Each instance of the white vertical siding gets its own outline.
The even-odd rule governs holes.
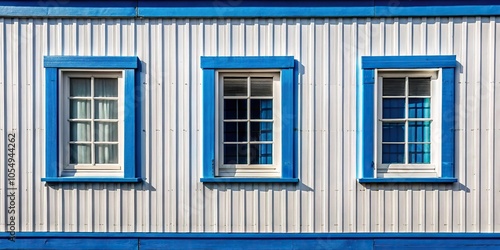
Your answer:
[[[17,205],[17,225],[21,231],[117,232],[466,232],[500,232],[500,216],[494,213],[500,209],[500,68],[500,17],[462,17],[448,18],[402,17],[396,18],[224,19],[0,19],[0,162],[6,162],[6,140],[8,132],[16,132]],[[456,55],[458,60],[456,88],[456,174],[459,180],[458,184],[359,184],[356,180],[355,152],[356,136],[356,84],[361,55],[428,55],[432,54]],[[200,56],[229,56],[292,55],[299,63],[299,184],[204,184],[199,182],[201,167],[201,83]],[[141,128],[144,184],[46,184],[40,181],[45,172],[45,76],[42,58],[46,55],[137,55],[142,62]],[[7,197],[6,164],[2,164],[0,171],[0,197]],[[0,200],[0,214],[6,214],[6,198]],[[7,219],[1,215],[0,228],[6,228]]]

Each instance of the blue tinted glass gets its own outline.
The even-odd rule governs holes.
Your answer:
[[[417,163],[426,164],[430,163],[430,144],[413,144],[409,143],[408,146],[409,154],[409,163]]]
[[[251,144],[250,149],[250,163],[253,164],[272,164],[272,144]]]
[[[404,155],[404,145],[402,144],[383,144],[382,147],[382,163],[386,164],[395,163],[403,163],[405,162]]]
[[[405,99],[403,98],[384,98],[383,101],[383,110],[382,115],[384,119],[401,118],[405,118]]]
[[[408,108],[408,112],[409,118],[430,118],[430,98],[411,98],[409,99]]]
[[[224,142],[242,142],[247,141],[247,122],[224,122],[224,134],[223,132],[224,138]]]
[[[253,99],[250,101],[251,109],[251,119],[272,119],[273,111],[272,103],[272,99]]]
[[[271,122],[251,122],[250,125],[250,140],[253,141],[271,141],[273,140],[272,135],[272,127],[273,123]]]
[[[382,141],[385,142],[404,142],[405,130],[405,128],[404,123],[390,123],[384,122],[382,126]]]
[[[408,141],[411,142],[430,142],[430,122],[426,121],[424,122],[418,121],[420,122],[409,122],[408,125]]]
[[[225,99],[224,102],[224,119],[247,119],[247,100],[245,99]]]
[[[224,147],[224,164],[247,164],[247,146],[246,144],[240,145],[242,144],[225,144]]]

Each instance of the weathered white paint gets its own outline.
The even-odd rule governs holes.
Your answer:
[[[6,229],[6,140],[8,132],[16,132],[18,173],[17,224],[21,231],[136,232],[500,232],[500,193],[500,56],[500,17],[457,18],[372,18],[306,19],[0,19],[0,173],[0,228]],[[360,55],[424,55],[428,54],[455,54],[458,60],[456,116],[456,173],[460,183],[454,185],[422,184],[377,184],[361,185],[355,180],[356,80]],[[202,55],[237,56],[292,55],[301,65],[299,84],[300,146],[300,184],[203,184],[199,182],[201,167],[200,111],[201,81],[200,59]],[[43,55],[136,55],[143,61],[142,86],[144,93],[142,105],[143,173],[147,180],[142,184],[60,184],[47,186],[39,180],[44,176],[45,107]]]

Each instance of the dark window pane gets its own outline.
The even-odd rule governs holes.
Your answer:
[[[253,164],[272,164],[272,144],[251,144],[250,147],[250,163]]]
[[[273,123],[271,122],[251,122],[250,125],[251,129],[250,133],[251,141],[271,141],[273,140],[272,133],[272,127]]]
[[[246,144],[242,145],[236,144],[228,144],[224,145],[224,164],[247,164],[248,160],[247,159],[247,146]]]
[[[247,78],[224,78],[224,82],[223,88],[224,96],[247,96]]]
[[[223,131],[224,138],[224,142],[243,142],[247,141],[247,122],[224,122],[224,133]]]
[[[409,78],[409,96],[430,96],[430,85],[431,79],[429,78]]]
[[[273,79],[272,77],[269,77],[265,78],[251,78],[251,96],[273,96]]]
[[[411,142],[430,142],[430,137],[431,133],[430,128],[430,122],[426,121],[425,122],[421,121],[417,121],[419,122],[409,122],[408,125],[408,141]]]
[[[383,78],[383,86],[382,84],[383,90],[383,96],[405,96],[405,78]]]
[[[70,81],[70,96],[73,97],[90,97],[91,95],[91,79],[89,78],[71,78]]]
[[[70,106],[70,119],[90,119],[91,117],[91,102],[90,100],[86,100],[72,99],[69,104]]]
[[[95,78],[94,81],[94,96],[97,97],[118,97],[118,79],[114,78]]]
[[[405,128],[404,123],[388,123],[384,122],[382,126],[382,141],[385,142],[404,142]]]
[[[94,137],[95,141],[102,142],[118,142],[118,123],[116,122],[95,122],[94,128],[95,132]]]
[[[403,98],[384,98],[383,101],[383,106],[382,115],[384,119],[403,118],[405,118],[405,99]]]
[[[94,118],[97,119],[118,119],[118,101],[116,100],[95,100],[94,103],[95,107],[94,112]]]
[[[272,100],[267,99],[261,100],[263,99],[252,99],[251,101],[250,99],[251,111],[251,119],[272,119],[273,113],[272,114],[273,111]]]
[[[96,164],[117,164],[118,162],[118,145],[116,144],[110,144],[108,145],[96,145],[95,148],[95,155],[96,159],[95,160]]]
[[[415,163],[426,164],[430,163],[430,144],[411,144],[411,142],[408,146],[409,150],[409,163]]]
[[[247,119],[247,99],[225,99],[224,102],[224,119]]]
[[[409,118],[430,118],[430,98],[411,98],[407,101],[409,101],[408,106],[408,114]]]
[[[405,162],[404,155],[404,145],[400,144],[386,144],[382,145],[382,164],[399,163],[403,163]]]
[[[91,148],[90,144],[71,144],[69,145],[70,153],[70,164],[90,164],[91,162]]]
[[[75,142],[79,141],[80,142],[87,141],[91,142],[91,123],[89,122],[70,122],[70,141]]]

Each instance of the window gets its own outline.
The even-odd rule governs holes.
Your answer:
[[[296,102],[296,90],[295,63],[293,57],[202,57],[201,62],[203,74],[203,157],[202,182],[298,182],[295,161],[296,133],[294,129],[296,122],[295,108]]]
[[[136,146],[135,119],[136,115],[135,88],[138,61],[136,57],[88,57],[66,56],[50,56],[43,58],[46,70],[46,176],[43,181],[54,182],[140,182]]]
[[[357,93],[358,107],[357,159],[358,169],[358,178],[360,182],[455,182],[453,165],[454,161],[454,70],[456,63],[454,56],[398,56],[380,57],[362,57],[363,78]]]

